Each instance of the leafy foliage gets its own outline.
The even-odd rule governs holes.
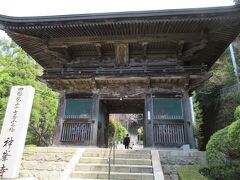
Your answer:
[[[55,120],[57,105],[57,94],[50,89],[44,84],[37,80],[37,76],[42,75],[42,68],[30,57],[20,48],[13,42],[7,40],[1,39],[0,42],[0,106],[0,127],[2,124],[3,120],[8,98],[11,86],[16,85],[29,85],[33,86],[36,90],[34,98],[29,127],[26,142],[26,144],[46,145],[51,144],[52,139],[53,135],[53,131],[55,126]]]
[[[240,136],[240,119],[238,119],[229,126],[225,127],[225,128],[220,130],[213,134],[207,145],[206,151],[207,159],[210,169],[211,174],[214,178],[223,179],[237,179],[240,175],[240,140],[239,142]],[[236,110],[235,114],[236,116],[239,112],[240,107],[239,106]]]
[[[206,81],[200,89],[201,92],[213,92],[216,90],[219,90],[220,88],[230,86],[236,83],[236,79],[234,73],[230,55],[229,50],[230,49],[226,49],[226,50],[223,54],[215,63],[210,70],[213,75],[208,81]],[[204,93],[203,93],[203,95],[207,95]]]
[[[195,99],[199,102],[199,106],[202,111],[202,116],[203,124],[199,126],[202,127],[202,144],[199,144],[202,151],[204,150],[208,140],[212,134],[216,131],[215,127],[221,128],[222,126],[230,124],[234,119],[233,115],[235,109],[240,102],[240,95],[237,95],[237,97],[233,97],[236,95],[226,97],[224,101],[220,98],[220,90],[224,87],[228,87],[236,83],[236,79],[234,73],[230,55],[229,50],[230,49],[226,49],[222,56],[217,60],[210,70],[212,72],[213,76],[208,80],[200,87],[196,91]],[[223,116],[224,121],[221,125],[218,117]],[[221,107],[225,107],[223,111],[219,111]]]
[[[193,92],[192,96],[193,100],[193,106],[194,110],[195,122],[193,126],[194,135],[197,139],[198,141],[198,147],[201,147],[202,145],[202,141],[203,137],[202,132],[202,127],[201,127],[203,123],[202,111],[199,101],[197,101],[196,96],[196,92]]]
[[[233,93],[229,95],[225,98],[225,100],[221,102],[223,105],[223,115],[225,122],[225,123],[229,124],[237,119],[239,119],[234,117],[234,113],[237,106],[240,105],[240,93]]]
[[[226,50],[223,54],[215,63],[211,68],[210,71],[212,73],[212,77],[206,81],[205,82],[196,92],[196,100],[200,102],[201,106],[209,106],[214,101],[216,101],[215,97],[218,95],[219,90],[223,87],[227,87],[232,85],[236,83],[236,79],[234,73],[230,55],[229,50],[230,49],[226,49]]]
[[[230,157],[234,159],[238,159],[238,160],[240,164],[240,119],[238,119],[238,120],[234,122],[229,126],[228,130],[227,137],[229,140],[231,144],[230,144],[231,146],[229,150],[230,152]],[[239,106],[237,110],[238,111],[240,106]]]
[[[234,118],[238,120],[239,118],[240,120],[240,106],[238,106],[235,111],[234,114]]]
[[[117,141],[121,141],[127,133],[127,129],[124,127],[122,125],[119,121],[115,120],[110,118],[109,121],[108,130],[108,134],[109,142],[111,142],[113,140],[115,129],[117,129],[117,134],[116,139]]]
[[[207,168],[207,166],[205,165],[188,165],[186,166],[180,166],[177,171],[179,179],[180,180],[208,180],[209,178],[202,175],[200,172],[203,168]]]

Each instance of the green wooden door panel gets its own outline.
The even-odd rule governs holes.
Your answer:
[[[164,119],[168,120],[175,119],[183,119],[182,107],[182,103],[180,98],[154,98],[153,101],[153,119]]]
[[[92,99],[66,99],[65,110],[64,118],[67,119],[91,119],[92,115]]]

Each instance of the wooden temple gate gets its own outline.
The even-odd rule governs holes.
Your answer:
[[[184,104],[186,106],[182,98],[176,97],[174,95],[162,98],[156,97],[157,95],[146,95],[144,94],[140,96],[145,97],[144,99],[128,98],[121,99],[113,97],[111,98],[98,98],[96,102],[91,98],[64,98],[65,104],[62,112],[64,112],[63,120],[61,130],[60,142],[87,145],[93,144],[94,132],[98,132],[98,136],[102,136],[95,139],[98,145],[102,146],[107,143],[104,138],[106,133],[107,120],[110,113],[141,113],[145,114],[144,122],[145,146],[165,146],[169,147],[173,146],[178,147],[189,142],[189,136],[186,131],[187,129],[191,128],[191,124],[187,125],[184,113]],[[97,119],[97,129],[94,130],[94,124],[96,124],[92,116],[95,109]],[[108,103],[103,105],[99,102]],[[147,106],[150,106],[150,111],[148,110]],[[150,126],[150,129],[146,128]]]
[[[137,12],[112,13],[58,16],[18,18],[0,15],[0,29],[4,30],[7,34],[44,68],[44,73],[39,79],[60,93],[60,98],[57,117],[54,144],[61,144],[68,143],[90,145],[101,145],[106,144],[107,115],[112,112],[130,113],[141,112],[144,116],[144,146],[180,146],[185,143],[194,148],[194,141],[189,96],[199,85],[212,76],[208,71],[216,60],[239,33],[240,29],[240,6],[239,6],[226,7],[191,9]]]

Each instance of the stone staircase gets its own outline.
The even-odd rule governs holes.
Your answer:
[[[115,165],[111,164],[111,174],[110,179],[138,180],[152,180],[154,179],[152,163],[151,155],[151,151],[147,150],[116,150]],[[81,158],[80,158],[79,162],[75,167],[70,176],[70,180],[91,179],[108,179],[108,163],[109,149],[86,149],[83,153]]]

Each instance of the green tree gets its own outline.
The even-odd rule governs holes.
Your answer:
[[[207,145],[206,152],[206,156],[208,164],[210,168],[210,175],[214,177],[216,179],[222,179],[226,180],[239,179],[240,175],[240,140],[239,142],[240,136],[240,119],[236,119],[233,123],[226,127],[214,133],[211,137]],[[234,113],[239,115],[239,112]],[[238,109],[235,111],[239,111],[239,107]]]
[[[203,136],[202,131],[203,118],[202,115],[202,109],[200,104],[196,97],[196,92],[194,91],[192,96],[193,100],[194,114],[195,118],[195,122],[193,126],[194,134],[195,138],[196,137],[198,141],[198,147],[201,147],[202,145]]]
[[[19,47],[13,42],[9,40],[1,39],[0,42],[0,126],[2,126],[4,115],[11,86],[16,85],[29,85],[33,86],[36,90],[34,98],[31,116],[27,137],[26,144],[47,145],[51,144],[52,140],[55,123],[56,112],[57,106],[57,94],[50,89],[44,84],[37,80],[37,77],[42,74],[42,69],[40,65],[39,65]]]
[[[234,74],[233,68],[229,51],[227,48],[223,54],[210,69],[211,73],[213,74],[211,78],[205,82],[196,90],[196,94],[195,98],[199,103],[199,107],[201,107],[203,124],[199,126],[202,127],[201,132],[203,140],[202,139],[203,145],[200,145],[201,150],[204,150],[206,144],[212,134],[216,129],[216,125],[219,121],[218,117],[223,116],[224,118],[224,124],[228,124],[232,122],[233,118],[233,114],[238,102],[238,98],[230,98],[232,99],[227,98],[223,101],[220,97],[220,90],[224,87],[228,87],[236,83],[236,78]],[[219,110],[223,105],[224,111],[219,112]]]
[[[116,139],[114,140],[121,141],[127,133],[127,129],[124,127],[122,125],[119,121],[111,118],[109,119],[108,134],[109,143],[111,143],[113,139],[116,128],[117,130]]]

